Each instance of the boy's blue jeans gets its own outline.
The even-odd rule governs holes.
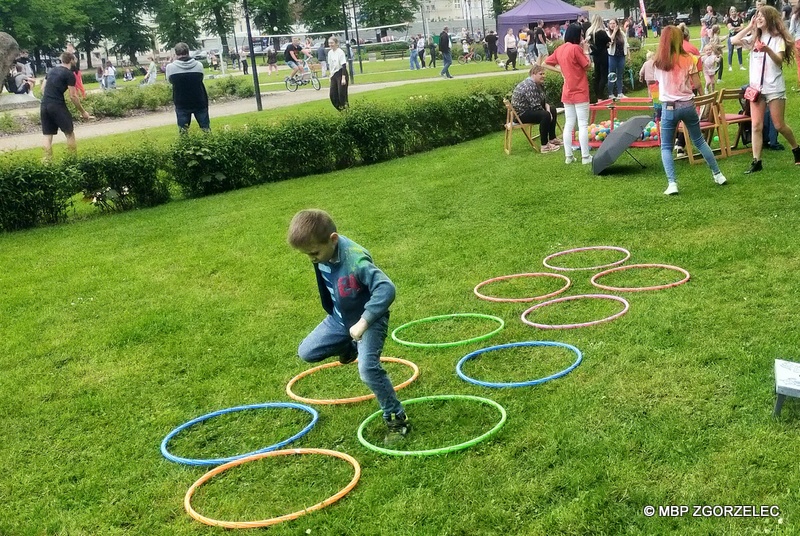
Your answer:
[[[375,395],[386,419],[390,419],[391,415],[405,413],[397,397],[388,375],[381,365],[379,360],[388,331],[389,315],[387,314],[371,324],[358,344],[358,367],[361,379]],[[329,315],[301,342],[298,351],[299,358],[307,362],[316,362],[345,353],[352,342],[349,329]]]

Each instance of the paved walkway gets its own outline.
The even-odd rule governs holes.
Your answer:
[[[90,123],[76,123],[75,131],[80,147],[80,140],[89,138],[148,129],[168,125],[175,125],[175,111],[168,111],[149,114],[130,118],[108,119]],[[306,86],[293,94],[285,90],[262,93],[262,108],[266,110],[319,100],[327,100],[329,96],[327,89],[316,91]],[[212,119],[226,116],[257,112],[255,99],[245,99],[219,104],[212,104],[209,111]],[[0,152],[38,147],[42,145],[42,134],[34,133],[0,138]],[[367,84],[353,84],[349,90],[350,95],[380,89],[424,82],[447,82],[445,78],[435,77],[434,78]],[[517,71],[502,71],[461,76],[457,78],[479,78],[523,74],[523,70]],[[65,137],[60,134],[55,138],[54,143],[65,143]]]

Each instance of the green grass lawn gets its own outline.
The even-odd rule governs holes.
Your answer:
[[[94,534],[183,535],[210,533],[183,511],[183,494],[205,470],[169,463],[159,453],[160,440],[173,428],[201,414],[231,406],[287,399],[286,382],[309,366],[295,357],[298,343],[323,317],[310,264],[284,242],[287,224],[297,209],[314,206],[330,211],[343,234],[366,246],[399,288],[390,327],[432,315],[473,311],[502,317],[507,328],[486,342],[439,350],[404,347],[388,339],[384,353],[413,361],[421,368],[420,379],[399,393],[401,400],[436,394],[469,394],[492,398],[508,409],[508,423],[493,439],[463,452],[438,457],[397,459],[368,451],[357,442],[356,429],[377,407],[375,401],[321,408],[318,426],[293,446],[330,448],[354,455],[363,467],[362,480],[348,497],[322,511],[270,529],[270,534],[795,534],[800,532],[797,448],[800,404],[788,400],[781,420],[773,420],[773,359],[799,360],[797,271],[800,266],[799,180],[789,152],[765,152],[765,172],[745,177],[748,155],[720,161],[730,185],[716,187],[706,166],[677,165],[681,195],[664,197],[665,180],[657,149],[635,151],[645,170],[623,155],[611,174],[596,178],[580,165],[563,165],[563,153],[535,154],[517,136],[512,155],[502,154],[502,133],[388,163],[278,183],[106,217],[0,236],[0,461],[6,472],[0,484],[0,535]],[[543,257],[571,247],[617,245],[632,251],[631,263],[672,263],[692,273],[689,283],[669,290],[629,294],[630,312],[616,321],[585,329],[543,332],[518,320],[527,305],[480,301],[471,292],[477,283],[498,275],[545,271]],[[339,460],[291,457],[259,462],[223,474],[199,489],[193,504],[204,516],[239,520],[262,519],[313,505],[347,484],[352,471]],[[485,346],[526,340],[551,340],[573,344],[583,352],[583,363],[565,377],[531,388],[496,390],[466,384],[454,374],[462,355]],[[297,411],[263,410],[214,419],[175,438],[171,451],[184,457],[217,457],[254,450],[292,435],[309,421]],[[411,405],[409,448],[429,448],[464,441],[492,427],[499,417],[490,408],[462,402]],[[571,352],[553,349],[515,349],[485,354],[466,365],[467,374],[489,381],[521,381],[555,373],[575,361]],[[645,505],[778,505],[781,518],[647,518]],[[353,396],[366,393],[353,366],[319,373],[296,384],[298,394],[315,397]],[[530,319],[553,324],[589,320],[617,312],[617,305],[586,301],[535,312]],[[444,341],[475,336],[492,328],[491,322],[449,321],[406,332],[407,337]],[[542,294],[562,286],[558,281],[538,279],[485,289],[497,295]],[[678,275],[664,270],[608,277],[605,284],[636,285],[672,282]],[[616,260],[616,254],[598,253],[558,259],[568,267]],[[590,272],[572,272],[568,295],[591,293]],[[410,376],[405,366],[386,367],[396,383]],[[392,90],[386,102],[419,88],[421,84]],[[800,127],[792,93],[787,121]]]

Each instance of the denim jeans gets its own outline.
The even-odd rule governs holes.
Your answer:
[[[734,47],[731,42],[730,36],[727,43],[728,49],[728,63],[731,68],[733,67],[733,53]],[[736,49],[739,65],[742,66],[743,62],[742,47],[736,47]]]
[[[210,120],[207,106],[206,108],[194,109],[190,109],[176,108],[177,123],[181,131],[187,131],[190,125],[192,114],[194,114],[200,128],[206,131],[210,131]]]
[[[441,72],[441,75],[451,76],[449,72],[449,68],[452,63],[452,59],[451,52],[442,52],[443,64],[443,68]]]
[[[687,128],[691,141],[699,150],[714,174],[719,173],[720,169],[712,151],[703,137],[700,128],[700,122],[694,105],[671,109],[673,107],[665,104],[662,106],[661,125],[661,151],[662,163],[667,176],[668,182],[672,183],[676,182],[674,163],[672,153],[677,127],[680,121],[683,121]]]
[[[609,67],[608,72],[616,74],[617,79],[615,83],[616,89],[612,83],[608,83],[609,95],[619,95],[623,93],[623,86],[625,63],[625,56],[613,56],[609,55]]]
[[[404,412],[386,372],[382,367],[379,360],[388,331],[389,315],[387,314],[374,322],[365,332],[358,344],[358,368],[361,379],[375,395],[386,419],[390,418],[392,413],[399,414]],[[302,360],[312,363],[347,352],[352,342],[349,329],[329,315],[301,342],[297,353]]]
[[[409,57],[410,65],[410,70],[418,70],[421,68],[418,56],[418,49],[412,49],[410,53],[410,59]]]

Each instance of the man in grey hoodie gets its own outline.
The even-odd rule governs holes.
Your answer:
[[[184,133],[190,126],[192,113],[202,130],[210,132],[210,124],[207,93],[203,82],[204,74],[203,65],[189,56],[189,48],[187,43],[176,43],[175,49],[176,59],[166,67],[166,76],[173,88],[173,101],[175,105],[178,127]]]

